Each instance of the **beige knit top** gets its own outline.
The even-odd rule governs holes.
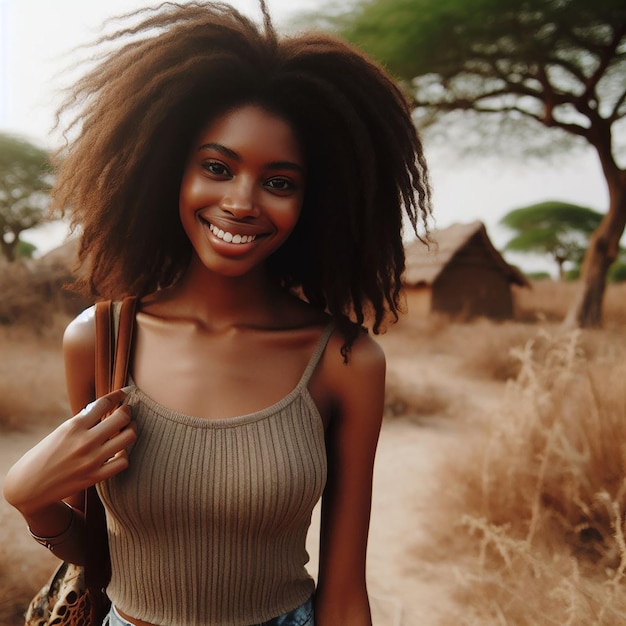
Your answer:
[[[113,603],[124,612],[139,619],[163,626],[246,626],[269,620],[302,604],[313,593],[314,583],[304,567],[308,560],[305,543],[313,507],[320,498],[326,479],[326,458],[323,421],[306,387],[333,330],[330,325],[323,333],[298,385],[278,403],[252,414],[222,419],[208,419],[179,414],[159,404],[135,387],[128,396],[139,431],[128,469],[98,486],[106,510],[113,576],[107,591]]]

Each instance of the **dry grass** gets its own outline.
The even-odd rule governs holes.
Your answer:
[[[532,281],[532,289],[514,289],[515,315],[516,320],[526,322],[560,322],[564,320],[580,286],[579,281],[564,281],[543,280],[539,281]],[[616,328],[626,324],[626,283],[607,284],[603,305],[603,318],[606,328]]]
[[[466,624],[564,625],[583,626],[626,623],[626,476],[626,349],[614,347],[613,353],[590,359],[582,348],[579,332],[563,336],[543,335],[517,352],[522,368],[481,446],[455,458],[442,479],[445,485],[457,485],[456,490],[445,489],[432,519],[436,548],[422,555],[441,559],[440,546],[453,547],[458,559],[470,558],[468,571],[460,585],[460,599],[468,608]],[[448,520],[459,520],[453,527]]]
[[[479,318],[462,324],[455,323],[442,316],[435,316],[425,319],[413,318],[409,314],[398,323],[398,327],[390,329],[389,338],[384,337],[383,342],[392,346],[393,351],[405,351],[408,357],[411,353],[435,357],[439,356],[460,358],[460,371],[454,373],[464,376],[501,381],[513,379],[520,373],[520,361],[511,353],[537,334],[538,326],[509,321],[497,323],[483,318]]]
[[[537,335],[537,326],[522,325],[512,322],[495,323],[484,319],[480,319],[464,325],[451,325],[447,332],[446,341],[449,350],[455,350],[462,355],[462,371],[466,376],[487,378],[498,381],[505,381],[516,378],[520,371],[520,361],[515,356],[514,351]]]
[[[515,311],[515,319],[524,322],[560,322],[564,319],[577,292],[578,286],[577,281],[557,281],[545,279],[547,280],[531,281],[531,288],[513,288]]]
[[[447,414],[452,404],[450,394],[442,387],[430,383],[410,384],[399,377],[392,374],[387,377],[384,414],[386,418],[408,418],[414,421],[419,421],[426,418],[439,417]]]
[[[0,361],[0,431],[31,427],[33,423],[43,421],[54,423],[67,414],[68,406],[65,397],[64,369],[60,349],[60,327],[66,322],[59,320],[55,324],[56,331],[48,330],[48,336],[36,336],[34,331],[23,327],[0,327],[0,343],[3,357]]]
[[[62,332],[71,317],[86,306],[86,302],[64,290],[61,286],[71,281],[71,273],[67,268],[67,263],[42,260],[26,264],[18,263],[0,265],[0,346],[2,357],[0,361],[0,431],[27,427],[40,420],[53,421],[66,414],[64,371],[60,349]]]
[[[608,286],[605,296],[603,313],[606,321],[611,327],[626,327],[626,282],[622,282]]]

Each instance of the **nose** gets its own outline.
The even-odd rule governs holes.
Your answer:
[[[258,206],[256,200],[255,187],[253,181],[249,181],[241,178],[242,179],[232,181],[221,200],[220,204],[220,208],[234,217],[240,219],[249,216],[257,216],[259,212]]]

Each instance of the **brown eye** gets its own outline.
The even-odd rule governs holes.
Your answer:
[[[202,167],[208,172],[213,175],[219,177],[230,177],[230,172],[226,166],[222,163],[218,161],[208,161],[202,163]]]
[[[264,185],[269,189],[273,191],[285,192],[293,190],[295,187],[294,183],[290,180],[286,178],[281,177],[277,177],[269,180]]]

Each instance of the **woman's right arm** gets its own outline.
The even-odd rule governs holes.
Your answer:
[[[129,465],[125,449],[135,442],[136,434],[128,406],[116,408],[126,398],[123,391],[116,391],[101,398],[88,408],[79,410],[94,399],[95,355],[95,326],[92,309],[82,314],[69,325],[65,333],[63,345],[69,402],[75,415],[60,426],[17,461],[7,474],[4,483],[4,497],[22,514],[34,535],[48,539],[53,553],[61,559],[80,564],[83,560],[84,536],[84,519],[81,511],[83,490],[124,470]],[[109,416],[103,419],[113,409]]]

